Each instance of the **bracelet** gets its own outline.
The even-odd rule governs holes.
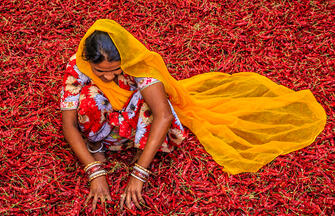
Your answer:
[[[103,163],[99,161],[95,161],[93,162],[92,162],[85,166],[84,169],[85,173],[89,168],[92,168],[90,167],[96,164],[101,164]]]
[[[149,177],[149,173],[135,166],[133,167],[134,171],[136,171],[147,177]]]
[[[107,172],[104,172],[104,173],[97,175],[96,175],[89,179],[89,183],[90,182],[96,178],[102,176],[107,175]]]
[[[104,170],[99,170],[93,173],[89,176],[89,180],[94,179],[96,176],[107,175],[107,172],[103,169]]]
[[[101,163],[97,163],[92,165],[88,167],[87,166],[86,172],[87,172],[95,167],[99,166],[103,166],[102,165]]]
[[[145,183],[146,182],[147,182],[149,175],[151,172],[143,167],[139,165],[136,162],[135,165],[133,167],[133,172],[131,173],[131,177],[132,176],[137,179]]]
[[[132,170],[134,171],[132,173],[139,177],[141,177],[143,179],[147,180],[149,176],[147,176],[140,172],[136,170]]]
[[[139,177],[133,173],[131,173],[131,177],[132,176],[141,181],[145,183],[146,181],[146,180]]]
[[[103,170],[103,167],[99,164],[97,164],[93,166],[88,169],[87,170],[86,172],[88,176],[89,176],[94,173],[100,170]]]
[[[107,173],[104,169],[100,170],[99,170],[93,173],[89,176],[89,179],[93,178],[94,176],[104,173],[108,174]]]
[[[146,173],[152,174],[149,170],[136,163],[135,162],[135,166],[141,169],[142,170],[148,172]]]
[[[91,150],[88,143],[86,143],[88,151],[93,154],[96,153],[101,152],[105,152],[103,149],[104,146],[102,142],[101,141],[101,145],[99,149],[95,150]]]

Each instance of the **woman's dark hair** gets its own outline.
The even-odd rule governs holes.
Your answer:
[[[94,31],[90,36],[86,38],[84,46],[83,54],[83,58],[85,61],[89,61],[96,64],[100,63],[105,60],[109,61],[110,62],[115,61],[119,61],[121,60],[120,55],[112,40],[109,36],[108,33],[100,31]]]

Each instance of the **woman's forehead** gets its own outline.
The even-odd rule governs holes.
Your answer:
[[[94,68],[104,70],[112,70],[120,67],[121,61],[114,61],[110,62],[105,60],[100,63],[96,64],[92,63],[91,64]]]

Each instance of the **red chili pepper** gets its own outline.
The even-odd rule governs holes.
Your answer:
[[[173,76],[179,80],[214,70],[232,74],[243,71],[253,71],[295,90],[310,89],[326,111],[328,118],[325,130],[313,144],[301,150],[279,157],[255,174],[226,175],[204,150],[194,136],[190,133],[180,149],[176,149],[173,153],[156,158],[152,164],[155,175],[144,187],[143,194],[149,205],[142,211],[129,211],[124,213],[150,215],[168,214],[257,215],[304,214],[309,215],[320,214],[331,215],[335,201],[331,196],[334,189],[335,178],[331,170],[334,159],[335,96],[334,47],[334,15],[332,6],[326,1],[314,1],[312,5],[305,2],[289,1],[233,1],[228,3],[215,1],[115,1],[102,1],[98,5],[80,1],[16,1],[4,0],[0,6],[2,18],[0,41],[1,64],[0,81],[0,153],[1,157],[0,176],[0,213],[17,215],[34,214],[73,215],[90,214],[89,208],[82,209],[85,196],[90,192],[82,167],[62,135],[61,117],[58,102],[62,74],[70,56],[76,52],[77,46],[88,27],[98,18],[111,18],[123,25],[149,48],[161,54]],[[106,166],[114,172],[109,174],[108,179],[113,199],[118,200],[119,195],[126,186],[128,173],[126,161],[131,161],[132,151],[126,151],[121,153],[107,153],[111,159]],[[95,214],[115,215],[118,209],[110,208],[105,212],[100,204]]]

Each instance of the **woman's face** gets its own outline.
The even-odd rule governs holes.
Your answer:
[[[120,68],[121,61],[115,61],[109,62],[105,60],[103,62],[95,64],[95,63],[90,62],[91,67],[94,74],[100,78],[103,82],[110,82],[114,80],[114,78],[122,72],[121,67]]]

